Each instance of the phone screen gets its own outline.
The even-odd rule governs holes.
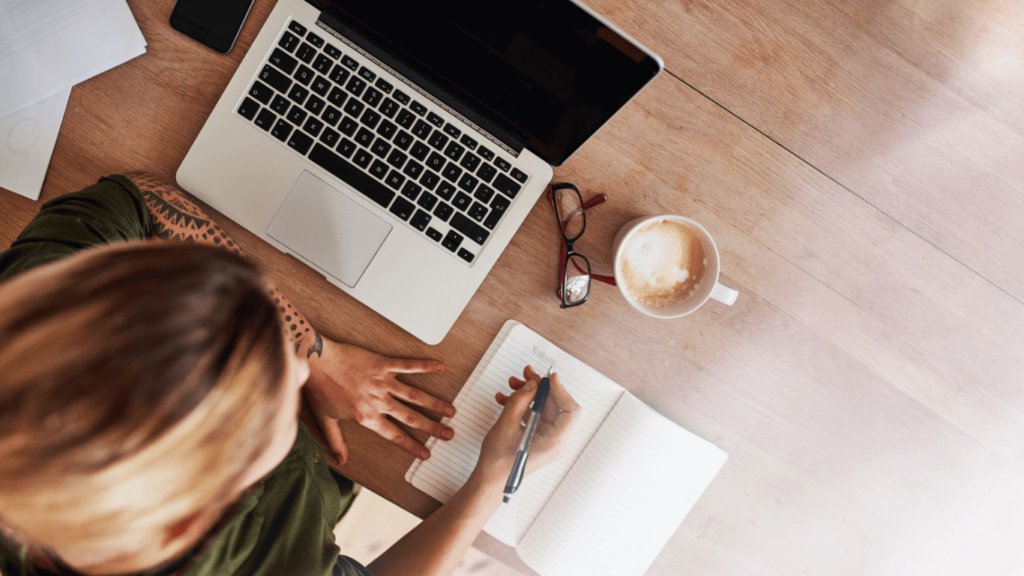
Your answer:
[[[178,0],[171,14],[170,23],[173,28],[218,52],[224,54],[230,52],[254,0]]]

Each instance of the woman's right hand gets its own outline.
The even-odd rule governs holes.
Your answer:
[[[514,464],[522,434],[527,430],[523,423],[528,420],[531,403],[538,389],[540,377],[529,365],[523,372],[525,380],[510,377],[510,386],[514,391],[510,396],[496,393],[496,401],[504,406],[504,410],[483,440],[480,457],[474,473],[483,475],[492,482],[501,481],[503,486]],[[582,410],[560,382],[557,373],[550,377],[550,391],[530,444],[525,475],[563,457],[567,442],[580,416]]]

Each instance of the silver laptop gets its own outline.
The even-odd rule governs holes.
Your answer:
[[[334,285],[425,342],[435,345],[443,339],[551,180],[553,166],[560,165],[663,69],[660,58],[584,7],[570,1],[423,2],[279,0],[177,172],[178,184],[272,245],[306,263]]]

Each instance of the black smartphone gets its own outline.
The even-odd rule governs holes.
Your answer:
[[[170,16],[170,24],[174,29],[222,54],[228,54],[232,48],[252,6],[254,0],[177,0]]]

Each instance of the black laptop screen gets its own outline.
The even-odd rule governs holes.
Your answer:
[[[560,165],[571,155],[660,71],[660,63],[568,0],[418,1],[414,2],[310,0],[330,14],[425,77],[459,101],[451,106],[461,112],[466,106],[489,119],[552,165]]]

